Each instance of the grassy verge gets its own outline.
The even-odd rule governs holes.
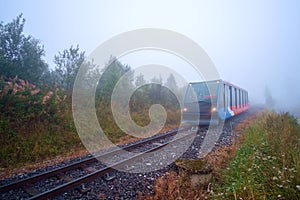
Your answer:
[[[59,112],[55,111],[51,119],[42,120],[38,117],[34,117],[31,121],[27,120],[23,120],[27,123],[19,123],[15,120],[17,117],[9,115],[2,118],[0,117],[0,139],[1,143],[0,154],[0,176],[4,175],[14,169],[27,167],[30,169],[37,163],[42,163],[49,160],[53,160],[59,157],[63,157],[76,156],[80,152],[86,152],[84,147],[77,133],[73,120],[71,107],[68,102],[63,102],[64,106]],[[98,107],[98,111],[102,114],[98,118],[104,128],[104,132],[111,141],[116,144],[124,143],[138,139],[124,133],[117,125],[114,121],[112,115],[107,108]],[[177,126],[180,119],[180,111],[175,112],[172,110],[167,110],[168,118],[163,131]],[[149,122],[148,110],[144,110],[140,113],[131,113],[135,122],[143,126],[147,125]],[[58,103],[54,103],[50,105],[56,107]]]
[[[1,162],[0,160],[1,171],[10,170],[15,168],[22,167],[54,158],[59,155],[68,155],[84,149],[79,138],[74,126],[71,115],[65,112],[65,116],[59,119],[59,121],[51,123],[47,121],[36,122],[31,124],[30,127],[21,126],[14,128],[15,123],[9,124],[8,128],[0,134],[1,145],[0,154]]]
[[[214,193],[213,197],[216,199],[300,199],[300,134],[300,130],[298,125],[296,119],[286,113],[279,114],[268,112],[261,117],[250,127],[245,131],[245,135],[242,142],[238,147],[235,158],[229,162],[228,168],[222,170],[214,185]]]

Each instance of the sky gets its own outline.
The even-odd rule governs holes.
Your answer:
[[[300,85],[298,80],[300,72],[300,1],[286,0],[288,1],[270,0],[231,0],[223,1],[219,0],[199,1],[140,0],[133,1],[117,0],[103,1],[47,0],[43,1],[33,0],[0,0],[0,21],[9,22],[22,12],[26,21],[24,29],[25,33],[39,39],[44,46],[46,53],[45,61],[54,69],[53,59],[55,54],[68,48],[72,45],[79,45],[80,49],[88,55],[99,45],[110,38],[124,32],[142,28],[159,28],[175,31],[188,37],[202,47],[213,61],[222,79],[227,80],[248,90],[251,102],[264,103],[264,91],[266,86],[269,88],[275,100],[279,106],[294,105],[300,105]],[[182,63],[173,60],[172,63],[180,68]],[[127,60],[129,65],[135,65],[133,58]],[[193,81],[192,73],[186,72],[187,76],[191,75],[190,79]]]

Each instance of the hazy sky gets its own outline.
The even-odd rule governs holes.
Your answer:
[[[113,36],[123,32],[141,28],[160,28],[172,30],[185,35],[195,41],[204,49],[214,62],[222,78],[248,89],[252,101],[264,102],[264,89],[267,84],[276,99],[282,106],[284,101],[290,100],[295,104],[300,102],[300,87],[298,79],[300,74],[300,1],[294,0],[281,1],[261,0],[242,1],[238,0],[220,1],[213,0],[205,1],[174,1],[158,0],[144,1],[140,0],[134,1],[125,0],[93,1],[50,0],[46,1],[20,0],[0,0],[0,21],[9,22],[22,12],[26,20],[25,33],[32,35],[43,43],[46,51],[46,60],[50,67],[54,66],[52,61],[55,54],[73,45],[79,44],[81,50],[85,50],[87,56],[100,44]]]

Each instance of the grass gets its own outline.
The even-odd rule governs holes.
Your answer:
[[[300,199],[300,141],[300,130],[298,125],[296,119],[289,115],[288,113],[278,114],[271,112],[267,112],[245,131],[245,135],[242,142],[238,147],[235,158],[229,162],[228,167],[220,172],[214,184],[214,191],[212,195],[214,199]]]
[[[53,158],[58,155],[67,155],[73,152],[83,149],[83,146],[75,130],[74,124],[67,126],[67,124],[70,119],[65,119],[58,123],[57,124],[45,122],[36,123],[29,128],[21,127],[18,129],[14,129],[9,125],[8,131],[0,134],[1,145],[0,154],[1,161],[0,162],[2,169],[11,169],[44,161]]]
[[[64,102],[65,106],[60,112],[55,112],[54,116],[56,117],[54,121],[45,120],[41,120],[36,117],[32,121],[24,123],[17,123],[14,116],[9,115],[8,117],[0,118],[0,139],[1,143],[0,154],[0,172],[5,172],[13,169],[31,165],[53,159],[59,156],[67,156],[85,150],[85,149],[77,133],[73,120],[71,107],[68,102]],[[132,140],[137,139],[126,134],[122,131],[114,121],[111,113],[107,107],[99,105],[97,108],[99,121],[109,139],[115,144]],[[180,111],[174,112],[167,110],[168,116],[164,130],[178,125],[180,117]],[[136,123],[139,123],[143,126],[148,124],[149,122],[148,110],[144,110],[140,113],[135,112],[131,113]]]

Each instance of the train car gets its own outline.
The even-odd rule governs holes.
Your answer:
[[[213,80],[215,81],[197,82],[193,82],[188,85],[184,99],[184,107],[182,113],[182,122],[185,124],[197,125],[201,125],[218,124],[221,120],[225,120],[238,114],[247,111],[249,107],[248,100],[248,92],[245,90],[226,81],[220,80]]]

